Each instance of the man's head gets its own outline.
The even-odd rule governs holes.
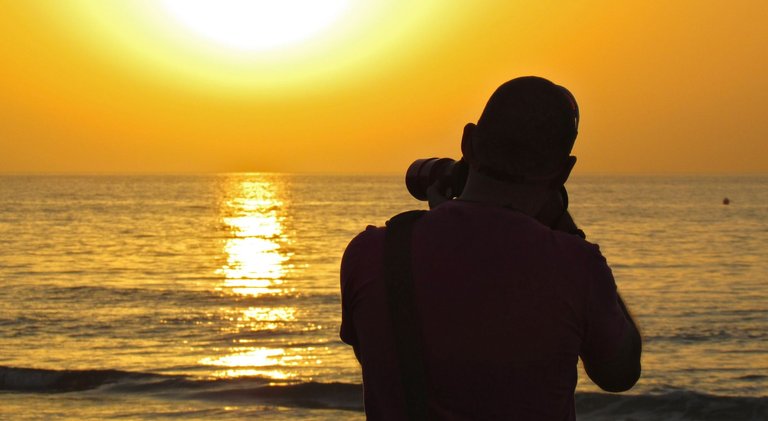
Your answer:
[[[529,76],[514,79],[503,84],[491,96],[476,126],[468,124],[462,144],[462,149],[465,159],[477,170],[493,177],[511,181],[521,181],[545,178],[557,178],[562,172],[570,170],[568,158],[577,134],[578,122],[578,107],[572,95],[566,89],[540,77]]]

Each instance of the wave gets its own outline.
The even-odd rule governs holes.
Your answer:
[[[0,390],[30,392],[63,392],[89,390],[105,384],[149,378],[156,376],[152,374],[114,370],[51,370],[28,368],[6,367],[0,366]]]
[[[224,290],[197,289],[181,289],[149,284],[143,287],[125,287],[117,285],[105,285],[95,286],[89,285],[63,286],[56,283],[42,283],[32,286],[25,284],[9,285],[14,291],[29,297],[43,297],[47,300],[65,301],[70,300],[86,300],[98,302],[121,303],[133,304],[145,301],[161,301],[166,304],[170,302],[183,307],[191,305],[216,305],[237,303],[243,305],[262,305],[266,303],[297,299],[335,302],[338,298],[338,293],[321,293],[290,290],[282,290],[255,296],[243,295]],[[167,273],[176,280],[207,282],[218,284],[223,278],[215,276],[181,276],[175,273]],[[106,276],[114,275],[114,272],[106,271],[100,274]],[[91,275],[97,274],[93,271],[87,272]],[[51,273],[33,273],[38,275]]]
[[[363,411],[362,389],[360,384],[282,381],[269,378],[257,377],[199,379],[180,375],[171,375],[113,370],[54,370],[0,366],[0,391],[35,393],[66,393],[96,390],[103,393],[140,394],[150,394],[166,398],[204,400],[243,404],[269,404],[295,407],[352,410]]]
[[[334,409],[363,411],[361,384],[282,381],[260,377],[199,379],[187,376],[110,370],[51,370],[0,366],[0,391],[34,393],[75,393],[89,390],[105,393],[153,395],[160,398],[201,400],[236,404],[241,406],[265,404],[316,409]],[[575,399],[579,419],[596,421],[609,420],[768,420],[768,397],[730,396],[717,396],[686,390],[666,390],[658,393],[639,394],[577,393]]]
[[[652,420],[685,421],[689,420],[704,421],[755,421],[768,419],[768,397],[718,396],[683,390],[658,394],[624,395],[597,393],[576,393],[576,406],[579,419],[594,421],[635,420]]]

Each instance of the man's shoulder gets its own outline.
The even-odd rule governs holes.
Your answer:
[[[367,225],[365,229],[356,235],[350,242],[347,247],[347,250],[366,249],[378,245],[384,241],[386,229],[385,227],[371,225]]]
[[[347,278],[349,273],[352,272],[359,262],[364,262],[368,265],[375,262],[383,252],[385,236],[385,228],[371,225],[368,225],[364,230],[356,235],[348,244],[344,252],[341,265],[342,279]]]
[[[351,250],[376,248],[379,249],[383,246],[385,239],[387,227],[385,226],[380,226],[368,225],[364,230],[356,235],[350,242],[347,247],[348,252]],[[414,221],[429,212],[418,210],[413,210],[400,213],[392,216],[387,223],[388,225],[392,221],[409,219],[407,220]]]
[[[570,255],[580,258],[591,258],[593,259],[604,260],[600,247],[597,243],[594,243],[574,234],[556,230],[551,230],[551,235],[556,244]]]
[[[380,226],[368,225],[364,230],[356,235],[348,244],[344,252],[341,268],[343,281],[350,276],[347,275],[362,269],[358,266],[364,262],[366,272],[374,271],[382,265],[386,238],[387,226]],[[414,224],[420,217],[428,212],[416,210],[399,213],[391,217],[387,223],[388,226],[392,221],[406,222],[407,219]]]

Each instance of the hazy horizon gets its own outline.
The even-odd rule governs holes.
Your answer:
[[[0,176],[195,176],[241,174],[269,174],[319,176],[347,176],[351,177],[360,176],[405,176],[405,168],[403,171],[369,172],[357,172],[353,171],[345,172],[321,171],[188,171],[90,171],[72,171],[68,172],[44,171],[18,171],[0,172]],[[587,172],[574,171],[569,178],[606,176],[611,177],[662,177],[666,176],[677,177],[768,177],[768,171],[762,172],[711,172],[707,173],[701,172],[651,172],[644,173],[636,172],[601,172],[597,171]]]

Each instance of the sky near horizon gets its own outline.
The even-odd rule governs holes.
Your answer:
[[[588,1],[330,0],[270,2],[289,6],[265,10],[242,1],[114,0],[0,0],[0,172],[225,172],[248,171],[360,173],[402,173],[414,159],[432,156],[458,157],[461,132],[465,122],[476,121],[489,95],[502,82],[520,75],[540,75],[569,88],[579,101],[582,119],[574,153],[579,159],[575,173],[768,173],[768,3],[762,0],[716,1]]]

